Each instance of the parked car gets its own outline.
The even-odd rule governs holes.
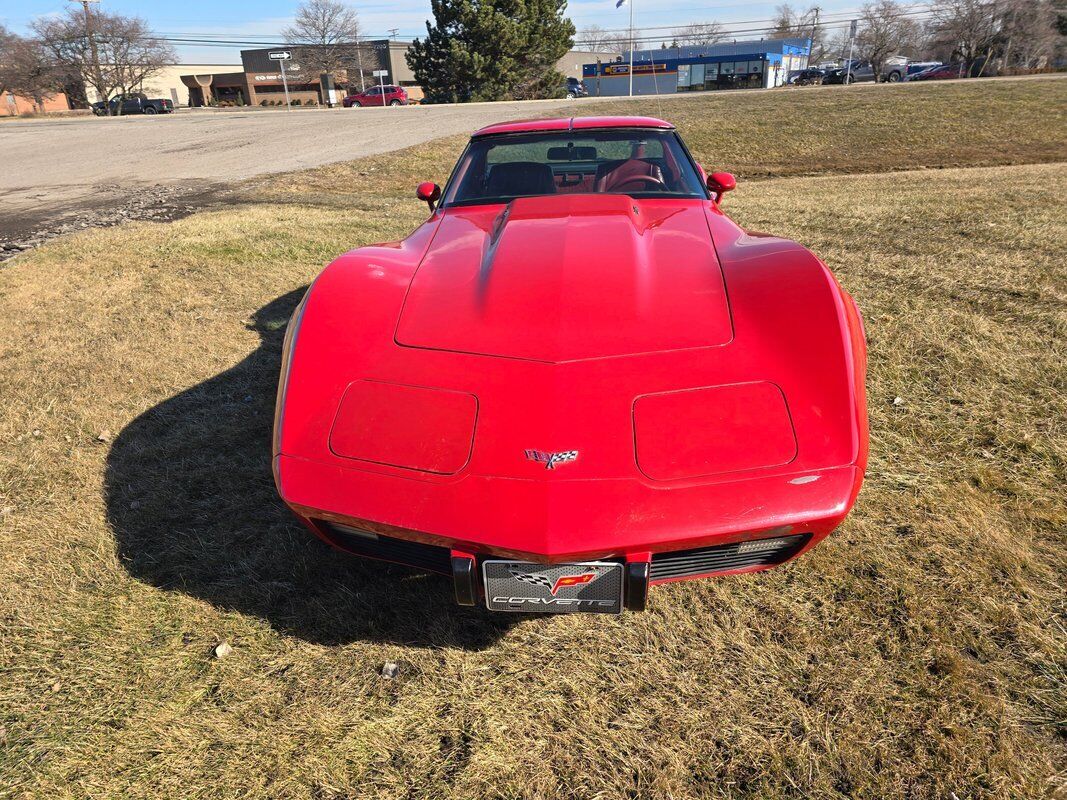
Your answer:
[[[905,81],[909,80],[915,75],[928,69],[936,67],[942,66],[943,62],[937,61],[924,61],[922,62],[909,62],[907,65],[907,70],[904,79]]]
[[[929,68],[908,77],[908,81],[917,81],[955,79],[967,76],[966,64],[960,63],[952,63]]]
[[[342,101],[342,105],[346,108],[368,106],[394,106],[407,105],[409,101],[407,93],[404,87],[393,85],[367,87],[364,91],[347,95]]]
[[[651,584],[764,570],[808,552],[843,522],[860,491],[867,461],[866,346],[860,311],[823,262],[800,244],[768,234],[750,235],[722,212],[723,196],[736,187],[732,174],[707,172],[695,162],[671,123],[643,117],[574,117],[493,124],[474,133],[444,188],[426,181],[415,192],[431,209],[425,221],[403,241],[361,247],[342,254],[314,280],[290,319],[281,353],[272,463],[280,497],[315,536],[350,554],[443,574],[451,580],[456,602],[502,612],[618,612],[643,609]]]
[[[579,79],[572,77],[568,77],[566,81],[565,90],[566,97],[573,99],[588,96],[588,92],[583,82]]]
[[[825,75],[823,83],[828,84],[839,84],[865,82],[876,82],[876,75],[873,65],[868,61],[858,61],[854,60],[850,66],[846,65],[835,69]]]
[[[802,86],[809,85],[818,85],[822,84],[825,76],[825,71],[817,68],[809,68],[801,70],[794,76],[790,82],[796,85]]]
[[[174,111],[172,99],[151,99],[142,93],[135,93],[127,95],[119,95],[113,98],[106,104],[102,101],[91,104],[92,112],[98,116],[108,116],[140,114],[153,115],[159,113],[170,113]]]

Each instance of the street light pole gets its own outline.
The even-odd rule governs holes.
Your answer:
[[[288,87],[285,66],[285,60],[280,60],[280,70],[283,83],[283,87],[285,96],[287,111],[291,111],[290,97]]]
[[[851,83],[851,65],[854,43],[857,33],[857,20],[853,20],[850,25],[848,57],[846,61],[846,68],[844,81],[844,85],[847,86]]]

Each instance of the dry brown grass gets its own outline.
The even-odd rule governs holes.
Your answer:
[[[569,104],[566,112],[577,115],[645,114],[665,118],[677,125],[693,155],[711,171],[728,169],[742,179],[830,174],[853,174],[923,169],[1056,162],[1067,160],[1067,74],[1008,81],[927,83],[849,87],[830,86],[757,93],[714,92],[690,98]],[[266,193],[272,200],[291,199],[301,202],[324,202],[334,208],[342,200],[364,209],[368,198],[387,193],[410,198],[414,182],[433,179],[443,185],[466,136],[445,138],[383,158],[328,165],[318,169],[264,178],[254,185],[255,192]]]
[[[506,620],[452,606],[447,581],[362,563],[328,551],[296,526],[275,498],[269,471],[269,430],[280,333],[299,291],[329,257],[346,248],[402,234],[421,217],[418,206],[392,187],[399,174],[444,167],[455,154],[440,146],[424,165],[404,154],[337,169],[362,179],[359,194],[320,171],[306,179],[311,188],[271,184],[290,204],[252,204],[162,225],[143,223],[68,237],[8,262],[0,272],[0,549],[0,797],[673,797],[1041,797],[1062,785],[1067,707],[1063,593],[1067,560],[1065,347],[1067,320],[1067,164],[743,182],[727,207],[745,225],[795,237],[823,255],[864,309],[870,334],[871,468],[856,511],[841,530],[801,561],[763,575],[660,586],[646,614]],[[402,664],[398,680],[378,677],[386,659]],[[208,651],[224,638],[235,652],[219,662]]]

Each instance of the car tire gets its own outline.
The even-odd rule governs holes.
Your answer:
[[[901,82],[901,74],[895,71],[890,73],[887,77],[887,82],[894,83]]]
[[[152,106],[147,106],[143,109],[143,113],[147,115],[155,115],[158,111]]]
[[[352,108],[357,108],[362,107],[362,104],[358,101],[353,101],[350,106]]]
[[[401,103],[398,99],[394,99],[390,101],[389,102],[389,106],[397,106],[401,105]]]

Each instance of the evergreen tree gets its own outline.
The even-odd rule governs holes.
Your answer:
[[[406,59],[428,99],[437,102],[453,102],[540,98],[562,96],[566,79],[556,70],[556,64],[572,46],[575,27],[564,15],[567,0],[431,0],[435,24],[427,23],[427,38],[414,41]]]

